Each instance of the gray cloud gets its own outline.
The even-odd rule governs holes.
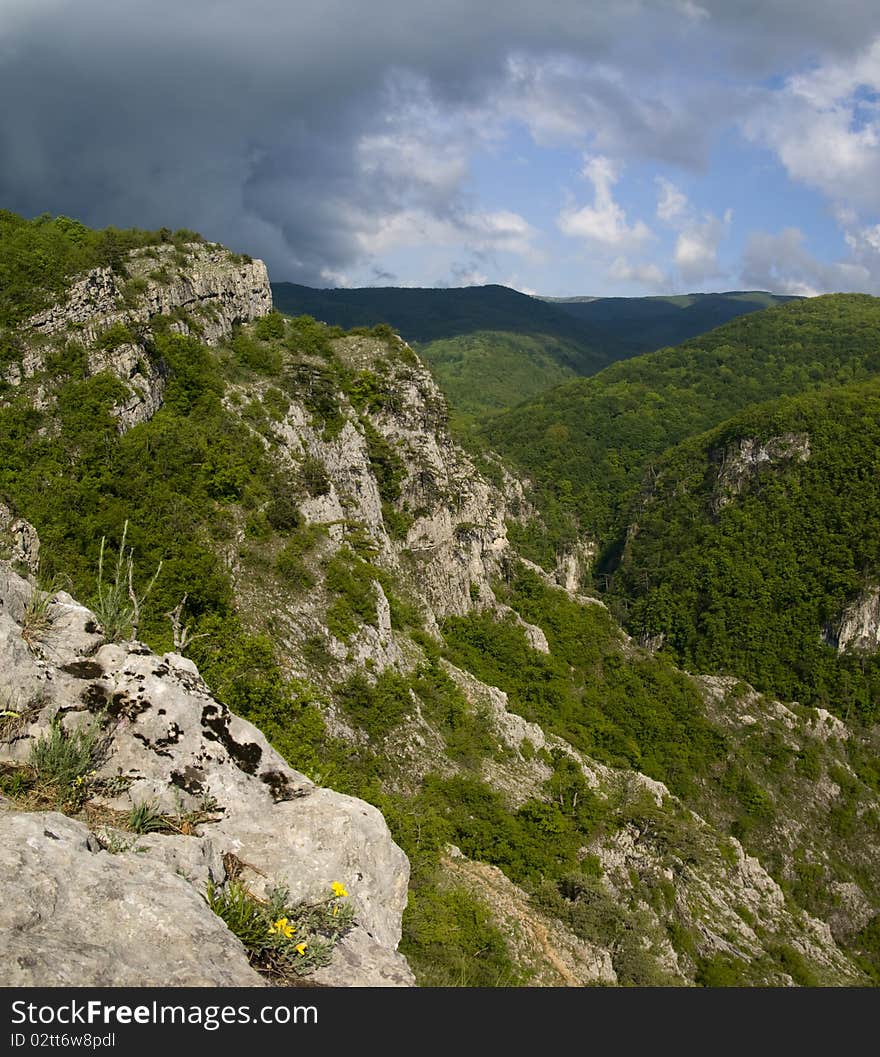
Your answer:
[[[858,290],[880,295],[880,260],[876,252],[864,252],[865,247],[854,247],[849,258],[835,262],[820,261],[809,252],[803,232],[796,228],[787,228],[776,234],[753,233],[748,240],[743,257],[742,281],[745,288],[756,288],[782,293],[812,296],[817,294]]]
[[[187,226],[267,259],[276,277],[314,283],[359,261],[370,265],[369,237],[385,217],[413,209],[473,232],[472,208],[453,169],[447,183],[428,180],[418,166],[396,165],[392,156],[410,134],[421,134],[423,165],[441,167],[515,114],[528,123],[536,136],[555,136],[627,157],[648,157],[682,165],[699,165],[716,126],[749,102],[743,79],[824,51],[844,60],[878,27],[875,4],[845,0],[831,8],[789,1],[772,4],[669,0],[494,2],[391,0],[310,2],[211,0],[0,0],[0,204],[25,214],[62,211],[98,225]],[[388,136],[389,157],[372,167],[364,161],[364,139]],[[410,101],[399,86],[421,86]]]

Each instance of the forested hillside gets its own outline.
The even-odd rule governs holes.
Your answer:
[[[329,324],[347,328],[387,322],[412,344],[431,368],[449,400],[455,423],[468,428],[487,415],[513,407],[572,377],[591,375],[608,364],[695,336],[735,317],[787,299],[759,292],[638,298],[538,298],[499,286],[442,289],[374,288],[319,290],[288,283],[274,283],[272,292],[278,309],[292,315],[307,313]]]
[[[653,484],[630,510],[631,525],[621,564],[614,576],[613,597],[627,603],[627,626],[646,638],[660,637],[665,651],[690,670],[736,674],[775,695],[829,708],[844,717],[876,722],[880,705],[880,677],[874,641],[861,650],[837,652],[839,622],[847,606],[879,584],[880,546],[876,530],[880,514],[880,378],[865,382],[820,390],[749,409],[708,433],[684,442],[659,460]]]
[[[775,307],[742,317],[682,345],[614,364],[593,377],[571,381],[511,411],[487,420],[482,433],[493,447],[515,462],[535,483],[539,505],[562,526],[568,514],[603,545],[611,544],[624,528],[631,501],[651,477],[663,452],[680,440],[718,424],[750,404],[827,385],[871,377],[880,370],[880,301],[867,295],[829,295]]]
[[[605,297],[543,298],[580,320],[601,329],[621,343],[631,345],[634,355],[678,344],[722,325],[744,314],[787,302],[798,298],[759,291],[733,291],[722,293],[702,293],[678,295],[638,297]]]

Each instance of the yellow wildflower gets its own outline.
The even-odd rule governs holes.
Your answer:
[[[337,881],[332,882],[332,890],[335,897],[345,897],[349,894],[344,885]]]
[[[304,956],[306,948],[308,947],[308,942],[302,942],[297,944],[295,948],[300,956]]]
[[[284,917],[277,920],[274,924],[269,926],[269,932],[273,934],[280,934],[289,939],[293,938],[294,934],[294,928],[288,922],[288,918]]]

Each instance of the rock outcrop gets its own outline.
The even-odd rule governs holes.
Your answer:
[[[105,643],[96,616],[61,592],[45,606],[45,622],[37,629],[27,627],[34,588],[3,561],[0,565],[0,697],[5,703],[0,762],[24,764],[36,741],[55,726],[66,732],[93,731],[101,746],[85,794],[89,806],[114,814],[145,804],[160,812],[203,820],[185,838],[134,840],[132,854],[120,859],[88,853],[89,833],[82,823],[54,819],[57,837],[44,835],[32,816],[8,810],[1,822],[10,835],[21,833],[29,851],[9,850],[5,891],[14,885],[19,895],[0,944],[5,948],[1,964],[18,966],[4,983],[146,983],[207,984],[248,982],[246,962],[222,974],[224,950],[238,951],[214,924],[207,934],[216,956],[216,969],[197,969],[196,960],[168,952],[163,937],[172,935],[181,912],[190,919],[171,949],[183,951],[191,941],[187,928],[198,929],[205,880],[224,881],[223,856],[234,856],[243,879],[258,897],[275,885],[287,885],[292,901],[312,901],[325,897],[333,880],[346,885],[356,914],[356,928],[343,941],[324,977],[329,982],[356,984],[409,984],[413,980],[403,958],[396,954],[409,874],[407,859],[391,839],[381,814],[365,802],[320,788],[287,765],[255,727],[234,715],[212,697],[193,664],[179,655],[156,656],[140,643]],[[113,891],[124,906],[117,923],[121,946],[133,926],[126,914],[147,916],[154,927],[141,941],[139,959],[124,961],[120,976],[108,969],[93,927],[96,917],[108,913],[108,929],[115,910],[107,911],[100,893]],[[28,933],[48,937],[29,969],[22,968]],[[62,926],[72,956],[54,961],[53,975],[44,975]],[[11,871],[27,870],[31,885],[19,886]],[[42,872],[51,877],[44,900],[37,881]],[[162,975],[165,957],[173,958],[173,969]],[[192,875],[196,891],[177,874]],[[145,953],[152,938],[157,945],[149,956]],[[86,895],[94,884],[97,898]],[[163,893],[169,897],[163,917]]]
[[[880,585],[873,584],[867,586],[856,598],[845,607],[838,620],[823,629],[822,640],[837,649],[839,653],[850,652],[864,654],[874,654],[880,647]]]
[[[728,446],[720,455],[721,466],[718,473],[713,502],[714,510],[718,512],[748,487],[750,483],[763,468],[795,460],[805,463],[810,457],[810,440],[806,434],[789,432],[763,441],[749,437],[742,438]]]
[[[42,378],[50,354],[69,341],[84,348],[88,374],[111,371],[128,387],[130,396],[114,411],[123,432],[151,417],[161,405],[166,381],[161,365],[151,361],[147,348],[151,333],[160,319],[164,330],[196,336],[207,345],[215,345],[229,336],[234,325],[259,318],[271,312],[272,302],[267,271],[263,261],[237,257],[221,246],[209,243],[189,243],[183,250],[166,243],[131,252],[126,259],[124,273],[108,268],[96,268],[73,280],[65,298],[29,319],[18,331],[24,351],[20,362],[9,364],[0,379],[15,388],[33,379],[31,397],[37,407],[47,407],[51,401],[51,383]]]
[[[89,986],[196,986],[201,987],[262,986],[264,981],[249,964],[244,947],[211,910],[189,882],[162,863],[133,851],[116,855],[102,849],[86,825],[56,812],[19,812],[0,802],[0,883],[7,894],[0,904],[0,978],[4,987]]]

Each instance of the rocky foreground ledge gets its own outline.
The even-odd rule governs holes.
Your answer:
[[[70,735],[83,730],[100,731],[100,750],[73,816],[37,809],[9,789],[0,804],[0,983],[4,986],[261,986],[267,982],[250,965],[244,947],[203,899],[208,884],[223,885],[232,871],[259,898],[275,885],[287,886],[292,902],[320,900],[334,881],[344,884],[355,913],[355,927],[338,942],[331,964],[303,979],[328,986],[408,986],[414,981],[405,959],[397,952],[409,873],[408,859],[392,840],[382,815],[367,803],[317,786],[289,767],[258,730],[214,699],[192,662],[177,654],[156,655],[140,642],[107,643],[95,615],[62,591],[41,605],[35,587],[7,562],[0,562],[0,764],[9,780],[55,726]],[[190,822],[177,833],[132,833],[113,825],[135,807],[142,805]]]

